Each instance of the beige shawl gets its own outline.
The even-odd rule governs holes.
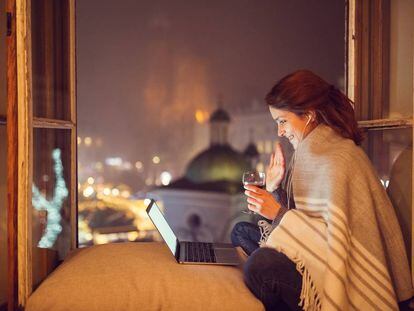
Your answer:
[[[342,138],[326,125],[319,125],[303,141],[298,149],[292,182],[296,208],[287,212],[280,223],[269,236],[265,246],[273,247],[287,255],[296,265],[303,278],[300,306],[305,310],[398,310],[397,300],[401,301],[409,298],[413,295],[413,291],[408,262],[399,225],[393,208],[369,160],[363,151],[350,140]]]

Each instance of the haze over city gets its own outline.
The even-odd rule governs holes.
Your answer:
[[[90,0],[77,2],[77,71],[78,133],[80,137],[92,137],[100,142],[99,156],[103,158],[111,156],[129,160],[133,163],[138,160],[148,165],[155,154],[159,155],[164,169],[175,165],[177,174],[181,173],[188,161],[197,151],[192,148],[194,137],[193,129],[196,124],[206,122],[210,113],[220,105],[232,115],[256,109],[265,111],[264,96],[276,80],[296,69],[305,68],[313,70],[328,80],[342,88],[344,69],[344,1],[337,0],[251,1],[160,1],[146,1],[122,0],[122,6],[119,2],[104,0]],[[80,145],[79,156],[81,161],[91,161],[97,154],[88,154]]]

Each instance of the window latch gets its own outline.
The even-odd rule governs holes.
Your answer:
[[[12,32],[12,13],[8,12],[7,13],[7,36],[11,36]]]

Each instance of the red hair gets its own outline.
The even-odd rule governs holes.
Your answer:
[[[314,111],[316,115],[316,122],[328,125],[343,137],[351,139],[359,146],[363,139],[362,132],[358,127],[353,108],[353,102],[339,90],[309,70],[299,70],[282,78],[271,90],[265,97],[266,103],[270,106],[277,109],[288,111],[300,116],[310,111]]]

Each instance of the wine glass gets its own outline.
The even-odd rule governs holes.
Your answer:
[[[243,173],[243,175],[242,179],[243,185],[251,185],[264,189],[265,185],[265,174],[264,172],[252,171],[247,171]],[[247,210],[243,210],[242,212],[248,214],[254,214],[256,213],[248,209]]]

